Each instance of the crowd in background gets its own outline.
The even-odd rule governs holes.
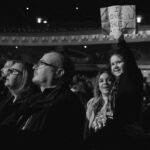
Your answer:
[[[44,149],[48,148],[56,150],[60,149],[73,150],[81,149],[90,150],[126,149],[130,150],[134,149],[149,150],[150,119],[149,121],[150,112],[150,86],[146,79],[142,75],[141,71],[138,66],[130,49],[121,35],[116,47],[115,45],[110,54],[107,66],[99,69],[96,76],[91,78],[85,75],[75,73],[74,64],[66,54],[58,51],[51,51],[46,53],[40,58],[38,62],[34,64],[30,64],[18,57],[14,58],[7,58],[1,69],[0,90],[0,140],[2,144],[6,149],[10,147],[17,149],[23,148]]]
[[[75,74],[73,78],[73,84],[72,82],[71,86],[72,92],[73,90],[76,94],[83,95],[80,97],[84,96],[89,98],[82,99],[82,102],[86,108],[87,101],[91,98],[93,97],[94,84],[95,78],[86,76],[87,75],[79,74]],[[143,95],[143,105],[142,110],[144,119],[143,121],[145,128],[148,131],[146,132],[150,132],[150,123],[149,119],[150,113],[150,84],[147,80],[147,77],[144,77],[143,86],[143,90],[144,94]]]

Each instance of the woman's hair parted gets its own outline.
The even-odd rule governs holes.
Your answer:
[[[113,83],[115,79],[115,78],[113,74],[112,74],[110,70],[107,66],[102,68],[101,68],[98,73],[96,77],[94,87],[94,92],[93,90],[94,94],[94,97],[98,98],[99,96],[100,98],[101,92],[99,88],[99,78],[103,73],[107,73],[110,77],[112,80]]]
[[[16,64],[14,63],[18,63],[22,64],[23,68],[22,72],[22,76],[21,80],[20,85],[14,92],[17,94],[21,94],[29,90],[29,89],[33,83],[32,84],[33,72],[32,65],[28,63],[23,62],[19,60],[18,62],[17,60],[13,63]]]

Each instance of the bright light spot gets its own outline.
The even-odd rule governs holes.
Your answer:
[[[44,20],[43,23],[46,24],[47,24],[47,20]]]
[[[26,7],[26,10],[29,10],[29,7]]]
[[[75,7],[76,10],[80,9],[78,8],[80,7]]]
[[[85,48],[87,48],[86,44],[84,47]]]
[[[41,23],[42,22],[42,18],[41,17],[37,17],[36,19],[37,23]]]
[[[137,23],[141,23],[142,19],[142,16],[137,16],[136,20],[137,18]]]
[[[16,49],[18,49],[18,46],[15,46]]]

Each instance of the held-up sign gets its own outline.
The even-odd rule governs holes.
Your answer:
[[[106,32],[110,34],[108,35],[113,35],[115,39],[118,39],[121,34],[124,33],[131,34],[135,34],[136,28],[136,20],[135,5],[126,5],[120,6],[122,5],[115,5],[117,6],[112,6],[104,8],[100,8],[101,20],[101,25],[103,30],[108,31]]]

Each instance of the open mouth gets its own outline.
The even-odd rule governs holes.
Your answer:
[[[103,86],[103,90],[104,89],[108,90],[109,88],[109,86]]]
[[[121,72],[120,69],[116,69],[118,70],[115,70],[112,72],[116,73],[120,73]]]

